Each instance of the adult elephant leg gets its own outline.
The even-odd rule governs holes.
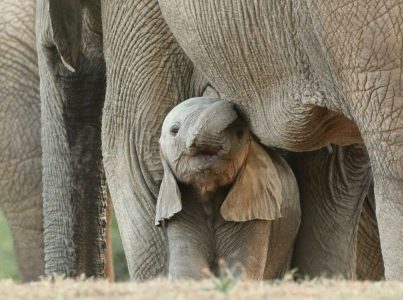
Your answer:
[[[402,14],[403,4],[398,1],[386,1],[367,0],[364,6],[355,1],[345,3],[318,0],[307,2],[314,21],[314,28],[319,42],[323,47],[329,67],[334,71],[334,80],[344,97],[342,112],[356,123],[369,153],[374,179],[374,191],[376,202],[376,211],[386,278],[403,280],[403,211],[403,94],[402,84],[403,30]]]
[[[369,103],[365,108],[355,108],[355,116],[369,153],[374,179],[374,191],[376,207],[376,212],[386,279],[395,280],[403,280],[403,202],[403,95],[401,75],[402,69],[400,62],[397,68],[390,71],[379,71],[365,74],[367,92],[360,94],[362,102]],[[403,56],[403,51],[401,51],[399,61]],[[403,39],[399,39],[402,44]]]
[[[134,279],[146,279],[159,275],[166,270],[166,245],[163,231],[154,225],[156,197],[162,176],[162,166],[160,162],[158,140],[163,119],[169,109],[182,100],[195,96],[201,95],[207,84],[198,76],[191,63],[176,42],[169,30],[161,14],[157,0],[104,0],[102,4],[104,43],[104,49],[107,71],[107,88],[103,118],[102,139],[105,170],[128,264],[130,276]]]
[[[375,200],[374,196],[373,185],[371,185],[369,192],[365,200],[360,219],[358,232],[357,245],[357,268],[356,272],[358,280],[382,280],[384,277],[384,267],[380,244],[378,228],[375,211]]]
[[[357,124],[369,154],[373,175],[377,218],[385,270],[385,278],[403,280],[403,234],[402,226],[403,222],[403,112],[402,63],[403,51],[401,46],[403,42],[403,26],[401,20],[401,14],[402,4],[396,4],[389,7],[381,5],[382,9],[386,9],[388,14],[378,19],[370,25],[363,25],[361,29],[348,36],[352,39],[345,42],[346,46],[334,58],[340,65],[340,80],[346,95],[346,99],[351,116]],[[357,38],[363,41],[360,49],[353,53],[345,52],[348,47],[355,47]],[[366,14],[367,18],[375,13],[375,6],[369,6],[370,12]],[[373,30],[372,24],[378,24],[382,24],[382,29]],[[345,17],[350,18],[347,12]],[[368,20],[362,20],[367,24]],[[344,24],[343,20],[339,21]]]
[[[6,0],[0,2],[0,116],[0,178],[0,207],[4,212],[12,233],[15,256],[22,281],[38,280],[40,276],[44,274],[44,257],[42,203],[41,168],[40,123],[40,111],[39,80],[35,39],[35,0]]]
[[[105,89],[105,71],[102,53],[102,43],[100,5],[92,1],[41,0],[37,2],[37,43],[39,63],[42,123],[42,147],[45,253],[45,275],[61,274],[72,276],[84,273],[88,276],[100,276],[104,274],[104,249],[106,190],[102,164],[101,147],[101,118]]]
[[[372,179],[368,157],[364,145],[353,145],[347,147],[335,146],[324,148],[319,151],[295,154],[292,164],[297,178],[300,190],[302,217],[300,230],[296,241],[293,264],[305,275],[314,276],[342,276],[350,279],[355,278],[356,266],[356,242],[358,225],[363,202],[366,196]]]
[[[21,198],[12,199],[12,202],[8,202],[3,209],[12,234],[14,252],[21,280],[24,282],[39,280],[44,274],[44,253],[43,232],[42,201],[40,176],[41,172],[40,163],[40,152],[39,156],[34,159],[26,161],[24,164],[25,166],[33,165],[35,172],[17,172],[15,173],[28,181],[22,182],[16,179],[12,184],[19,184],[22,188],[20,193],[13,193]],[[27,192],[31,194],[23,196],[17,194],[24,194],[22,191]],[[33,190],[27,190],[33,185]],[[40,175],[37,177],[31,177],[35,175]],[[11,183],[11,181],[6,182]]]
[[[380,104],[390,108],[385,112],[373,112],[373,115],[380,114],[385,118],[377,128],[370,129],[372,124],[368,124],[366,130],[362,129],[370,155],[374,178],[374,190],[376,206],[376,212],[386,279],[403,280],[403,236],[403,134],[403,117],[402,113],[403,109],[403,95],[400,96],[394,93],[394,100],[387,104]],[[396,116],[388,117],[384,116],[387,112]],[[390,98],[385,95],[380,97]]]
[[[380,97],[391,100],[385,104],[378,104],[383,108],[379,111],[372,112],[372,116],[383,116],[384,120],[367,125],[362,130],[370,156],[374,179],[374,190],[376,206],[376,212],[386,279],[403,280],[403,234],[402,225],[403,227],[403,130],[403,118],[402,114],[403,108],[403,95],[400,96],[393,92],[394,96],[380,95]],[[385,114],[392,114],[388,118]],[[392,100],[388,97],[395,97]]]

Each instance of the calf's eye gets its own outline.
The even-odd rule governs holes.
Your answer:
[[[177,125],[175,125],[170,128],[170,133],[172,136],[176,136],[179,130],[179,126]]]

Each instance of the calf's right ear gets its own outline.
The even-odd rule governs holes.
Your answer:
[[[182,210],[181,195],[180,190],[173,173],[168,163],[162,154],[161,155],[164,173],[162,182],[160,188],[156,208],[156,214],[155,225],[159,226],[163,220],[169,219]]]
[[[257,142],[252,141],[249,147],[248,155],[243,166],[238,175],[231,189],[222,205],[220,210],[221,214],[226,221],[242,222],[257,219],[271,221],[282,217],[281,209],[283,200],[282,184],[280,176],[271,158],[261,146]]]
[[[79,57],[81,46],[82,18],[81,4],[79,0],[49,0],[49,10],[52,33],[52,37],[59,54],[64,65],[70,71],[75,72],[78,64]]]

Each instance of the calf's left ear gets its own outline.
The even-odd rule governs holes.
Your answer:
[[[180,190],[177,184],[176,179],[168,163],[165,158],[161,155],[164,173],[162,182],[160,188],[156,208],[156,214],[155,225],[159,226],[163,220],[169,219],[182,210],[181,195]]]
[[[234,184],[222,205],[220,211],[223,218],[228,221],[240,222],[257,219],[264,220],[273,220],[282,217],[281,208],[283,199],[282,192],[282,186],[281,179],[275,166],[271,158],[261,146],[253,140],[249,147],[249,152],[244,164],[240,171]]]

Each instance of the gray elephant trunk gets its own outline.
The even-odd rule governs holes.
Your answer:
[[[224,139],[223,131],[238,119],[238,115],[232,103],[222,100],[224,101],[218,101],[213,104],[200,115],[194,126],[194,133],[189,138],[187,142],[187,149],[194,147],[197,148],[207,148],[212,147],[211,151],[215,150],[218,151],[224,148],[226,143]]]

